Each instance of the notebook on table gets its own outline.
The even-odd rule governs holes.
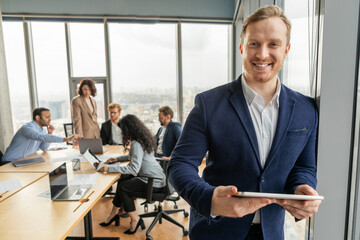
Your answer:
[[[87,149],[89,149],[95,154],[103,154],[107,149],[102,147],[102,139],[100,138],[82,138],[78,140],[79,145],[80,153],[83,154],[85,153]]]
[[[50,191],[51,199],[55,201],[73,201],[80,200],[91,187],[91,185],[68,185],[66,165],[65,161],[64,163],[49,173]]]
[[[15,161],[13,163],[14,166],[17,167],[28,165],[29,165],[33,164],[38,163],[46,161],[41,157],[37,157],[35,158],[27,159]]]

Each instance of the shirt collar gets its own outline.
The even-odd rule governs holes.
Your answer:
[[[258,96],[262,98],[262,97],[253,90],[246,82],[244,75],[242,75],[241,80],[242,87],[244,96],[246,101],[249,106],[253,103],[255,97]],[[279,80],[279,78],[277,78],[277,84],[276,91],[273,97],[270,102],[274,102],[275,103],[277,108],[279,108],[279,99],[281,88],[281,84]]]
[[[112,126],[117,127],[118,127],[118,123],[114,124],[110,119],[110,121],[112,125]],[[119,121],[118,120],[118,122],[119,122]]]
[[[42,131],[43,130],[45,129],[41,127],[40,127],[35,120],[34,120],[30,123],[36,127],[34,128],[38,128],[37,129]]]

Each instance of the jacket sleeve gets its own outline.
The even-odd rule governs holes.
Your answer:
[[[100,134],[102,141],[102,143],[103,145],[110,144],[109,141],[109,137],[105,128],[106,128],[106,122],[104,123],[102,123],[101,127]]]
[[[77,134],[81,137],[83,137],[84,136],[82,130],[82,124],[81,113],[81,109],[77,101],[76,102],[76,98],[74,98],[71,103],[71,107],[73,123],[73,126],[75,134]]]
[[[207,116],[205,108],[205,102],[201,94],[196,96],[195,102],[195,106],[189,115],[179,140],[173,151],[171,159],[168,168],[169,179],[171,183],[181,196],[200,214],[210,219],[211,203],[213,192],[215,187],[210,185],[201,178],[198,173],[198,168],[208,149],[207,120]]]
[[[316,174],[316,158],[317,148],[316,150],[317,144],[318,114],[315,106],[314,109],[314,118],[313,125],[311,130],[310,135],[305,146],[303,150],[296,161],[296,162],[288,177],[285,189],[286,193],[294,193],[296,187],[303,184],[307,184],[316,190],[317,181]]]
[[[174,132],[175,142],[177,142],[181,134],[182,130],[181,125],[179,124],[175,124],[174,128]]]
[[[41,143],[39,147],[42,151],[46,152],[51,142],[63,142],[63,138],[55,136],[50,134],[42,133],[29,126],[23,128],[23,132],[24,136],[28,138],[33,140],[40,141]]]
[[[120,166],[120,164],[113,164],[109,165],[109,172],[118,172],[124,174],[130,174],[136,177],[139,172],[141,167],[144,154],[144,150],[140,144],[136,142],[132,142],[131,148],[130,151],[130,156],[131,162],[126,166]]]

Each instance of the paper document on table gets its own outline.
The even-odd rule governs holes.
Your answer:
[[[59,151],[51,160],[52,162],[56,162],[71,161],[71,159],[78,158],[79,158],[79,153],[74,151],[75,152],[63,152]]]
[[[117,158],[121,156],[123,154],[107,154],[109,155],[105,155],[97,156],[97,158],[101,161],[105,161],[109,159],[110,158]]]
[[[96,183],[97,178],[97,174],[74,174],[74,178],[70,181],[69,185],[89,185],[94,186]]]
[[[9,180],[1,182],[0,183],[0,193],[3,193],[9,191],[16,190],[22,188],[22,186],[18,179],[11,179],[13,180]]]
[[[58,144],[51,144],[51,146],[46,150],[50,151],[54,151],[61,150],[69,148],[68,147],[62,143]]]
[[[83,156],[91,165],[92,167],[93,165],[94,169],[98,171],[98,170],[104,166],[104,162],[103,162],[96,156],[89,150],[91,149],[87,149],[83,155]],[[95,168],[94,163],[98,163],[99,164],[97,168]]]

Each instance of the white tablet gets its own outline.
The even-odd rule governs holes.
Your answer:
[[[235,195],[232,196],[237,197],[258,197],[267,198],[282,199],[301,200],[322,200],[325,198],[322,196],[305,195],[289,194],[284,194],[272,193],[252,192],[239,192]]]

